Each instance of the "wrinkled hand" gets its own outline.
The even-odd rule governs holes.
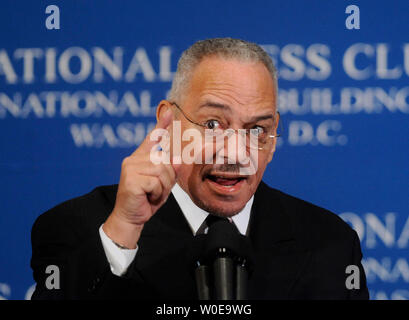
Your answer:
[[[176,182],[176,173],[177,167],[170,164],[161,163],[157,164],[152,163],[150,156],[151,150],[159,142],[150,140],[151,133],[147,136],[143,142],[130,156],[125,158],[122,163],[121,174],[114,209],[104,224],[103,229],[107,236],[117,243],[131,249],[136,248],[143,226],[157,211],[164,203],[167,199],[173,186]],[[172,119],[172,113],[169,109],[159,121],[154,129],[167,129]],[[169,151],[158,150],[156,156],[160,156],[160,153]]]

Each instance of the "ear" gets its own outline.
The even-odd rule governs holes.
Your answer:
[[[156,111],[156,118],[158,123],[160,118],[161,119],[166,112],[167,111],[172,108],[172,106],[170,102],[166,100],[162,100],[158,105]]]
[[[268,157],[268,162],[270,162],[273,158],[274,152],[275,154],[276,146],[276,138],[274,138],[273,145]]]
[[[273,145],[270,152],[268,159],[268,163],[269,162],[273,159],[273,156],[276,150],[277,137],[275,138],[273,138]],[[280,114],[277,110],[276,116],[277,118],[275,122],[275,127],[273,132],[276,134],[277,134],[278,125],[280,120]]]

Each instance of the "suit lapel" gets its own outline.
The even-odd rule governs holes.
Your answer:
[[[291,299],[291,291],[310,257],[310,252],[302,249],[302,245],[298,243],[293,231],[293,224],[288,213],[289,208],[283,202],[278,191],[270,188],[262,182],[256,192],[251,215],[249,229],[249,236],[254,250],[255,262],[254,271],[251,275],[249,283],[249,299]],[[142,278],[147,285],[153,289],[155,298],[186,299],[193,299],[197,298],[192,262],[190,258],[190,248],[194,237],[189,226],[174,197],[171,193],[168,200],[145,225],[138,244],[139,248],[135,260],[131,265],[128,274]]]
[[[189,258],[190,246],[193,239],[193,235],[189,226],[173,195],[171,193],[167,201],[145,225],[138,243],[138,251],[132,267],[139,275],[154,291],[156,297],[172,299],[183,299],[196,297],[196,293],[192,263]]]
[[[270,188],[261,182],[255,196],[250,223],[250,237],[253,247],[255,255],[255,268],[249,282],[250,290],[250,298],[265,299],[291,299],[291,290],[299,277],[301,272],[309,259],[310,253],[302,249],[294,235],[293,224],[287,210],[289,210],[282,202],[281,198],[276,190]]]

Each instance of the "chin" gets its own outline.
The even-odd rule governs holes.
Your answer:
[[[222,201],[218,200],[209,202],[207,204],[207,201],[203,201],[199,199],[196,204],[204,210],[210,213],[223,217],[231,217],[239,213],[245,206],[247,202],[245,201],[234,202],[228,201]]]

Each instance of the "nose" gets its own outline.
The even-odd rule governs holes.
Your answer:
[[[244,165],[249,164],[250,160],[246,143],[246,131],[241,129],[235,130],[231,129],[227,129],[224,135],[223,140],[216,144],[217,159],[221,162],[231,164],[237,164]]]

